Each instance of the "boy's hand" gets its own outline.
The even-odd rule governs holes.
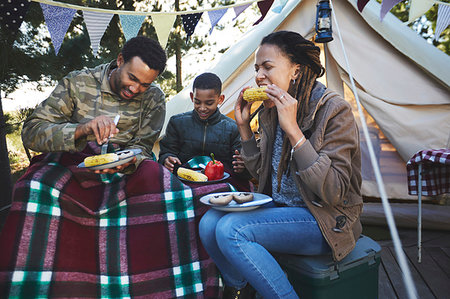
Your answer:
[[[234,161],[232,162],[233,166],[233,171],[236,173],[242,173],[245,169],[244,162],[240,153],[238,150],[235,150],[235,155],[233,155],[233,157]]]
[[[181,166],[181,162],[178,157],[172,156],[168,156],[164,161],[164,166],[172,173],[173,173],[174,165],[176,164],[180,164]]]

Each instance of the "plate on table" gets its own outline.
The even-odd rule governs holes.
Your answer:
[[[204,196],[200,198],[200,202],[213,208],[218,210],[230,212],[247,211],[259,208],[259,207],[272,201],[271,197],[267,195],[259,193],[243,192],[223,192],[219,193],[214,193]],[[211,197],[220,195],[237,194],[239,193],[249,193],[253,194],[253,201],[248,202],[239,204],[233,200],[227,205],[218,205],[210,203],[209,200]]]
[[[84,164],[84,162],[82,162],[77,166],[80,168],[85,168],[91,170],[100,170],[114,168],[129,162],[136,156],[142,152],[142,150],[140,149],[129,149],[125,150],[117,151],[116,153],[118,156],[119,160],[114,162],[111,162],[103,164],[87,167]]]
[[[191,183],[204,184],[209,184],[221,182],[229,178],[230,176],[230,174],[226,172],[224,172],[224,176],[220,179],[216,180],[209,181],[211,180],[205,181],[194,181],[188,180],[179,176],[176,176],[182,181]],[[201,170],[198,170],[198,172],[201,172]]]

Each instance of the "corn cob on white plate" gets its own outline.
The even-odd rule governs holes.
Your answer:
[[[229,178],[230,176],[230,174],[226,172],[224,172],[224,177],[223,175],[222,179],[215,180],[209,181],[211,180],[205,181],[194,181],[188,180],[179,176],[177,176],[181,181],[190,183],[203,184],[208,184],[217,183],[225,180]]]
[[[91,170],[100,170],[114,168],[123,164],[130,162],[133,158],[134,157],[142,152],[142,150],[140,149],[129,149],[125,150],[117,151],[116,154],[117,154],[119,159],[118,161],[102,164],[89,167],[85,166],[84,162],[82,162],[77,166],[80,168],[85,168]]]
[[[219,210],[229,212],[247,211],[259,208],[259,207],[272,201],[271,197],[267,195],[259,193],[253,193],[253,201],[248,202],[240,204],[236,203],[233,199],[228,205],[222,206],[224,205],[215,205],[210,203],[209,200],[212,196],[225,195],[237,193],[242,193],[240,192],[223,192],[221,193],[214,193],[204,196],[200,198],[200,202],[213,208]],[[250,193],[249,191],[244,193]]]

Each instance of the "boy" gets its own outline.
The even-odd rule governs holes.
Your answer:
[[[240,158],[239,151],[241,146],[240,141],[240,136],[235,121],[219,112],[218,106],[224,101],[224,95],[221,93],[222,83],[219,77],[212,73],[203,73],[195,78],[193,85],[193,91],[189,94],[194,105],[194,109],[188,112],[172,116],[168,124],[165,135],[160,142],[159,162],[172,172],[175,164],[184,164],[192,158],[196,156],[209,156],[213,152],[216,159],[223,163],[227,171],[233,170],[234,173],[240,173],[244,172],[244,166],[243,162]]]

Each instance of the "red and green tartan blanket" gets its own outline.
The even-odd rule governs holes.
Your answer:
[[[145,160],[132,175],[110,174],[95,174],[76,167],[89,153],[51,153],[34,158],[28,170],[15,184],[12,206],[0,236],[0,298],[173,298],[177,297],[192,298],[219,298],[221,294],[218,270],[202,246],[198,234],[198,221],[208,208],[199,202],[200,197],[209,193],[229,191],[231,186],[226,183],[188,187],[158,163]]]

